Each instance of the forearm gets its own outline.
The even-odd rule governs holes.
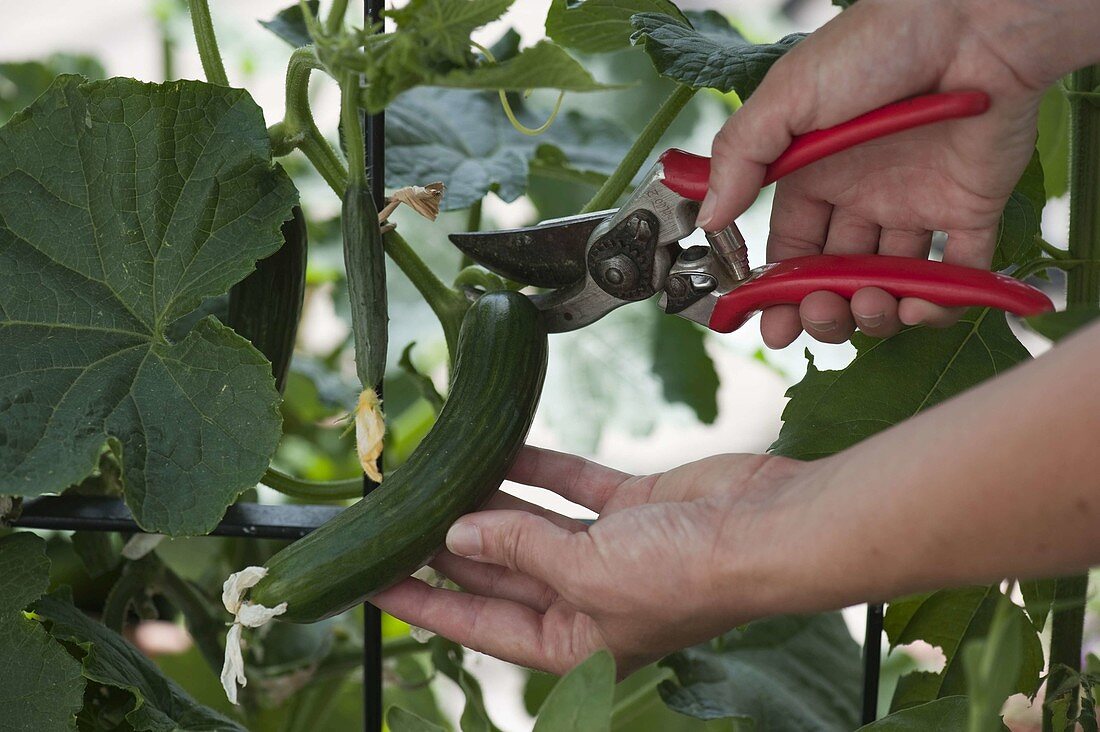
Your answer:
[[[958,0],[964,13],[980,39],[1009,63],[1023,80],[1036,85],[1045,86],[1074,70],[1100,61],[1100,4],[1093,0]]]
[[[788,566],[777,570],[789,592],[774,599],[785,610],[814,610],[868,600],[880,600],[939,587],[996,581],[1006,577],[1034,578],[1078,572],[1100,562],[1100,449],[1100,385],[1094,364],[1100,344],[1100,327],[1093,327],[1041,357],[833,457],[807,466],[794,489],[815,496],[804,507],[791,509],[798,517],[789,525],[802,532],[790,547]]]

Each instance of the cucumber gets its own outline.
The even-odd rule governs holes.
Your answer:
[[[248,339],[271,363],[273,374],[279,394],[283,392],[295,342],[304,299],[308,242],[306,220],[300,207],[295,206],[290,220],[283,223],[282,230],[284,244],[278,251],[257,263],[255,271],[230,290],[227,324],[240,335]]]
[[[348,609],[407,576],[426,563],[443,544],[447,530],[457,518],[480,507],[496,491],[523,444],[541,393],[547,355],[547,336],[535,306],[523,295],[512,291],[485,294],[469,308],[462,322],[450,394],[434,426],[405,464],[387,476],[382,486],[307,536],[272,556],[266,564],[269,573],[250,591],[250,600],[271,608],[285,601],[288,609],[278,619],[301,623],[315,622]]]
[[[370,189],[365,183],[349,180],[342,202],[342,227],[344,259],[351,310],[351,316],[357,374],[364,389],[373,389],[382,381],[386,365],[388,330],[385,255],[377,212]]]

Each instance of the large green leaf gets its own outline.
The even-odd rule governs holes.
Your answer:
[[[891,707],[894,711],[910,707],[942,697],[966,693],[968,689],[961,649],[965,643],[988,637],[998,603],[1003,596],[998,586],[979,586],[937,591],[901,599],[890,603],[884,621],[884,627],[892,647],[921,640],[940,648],[946,657],[946,663],[941,673],[917,672],[903,677],[896,688]],[[1013,691],[1030,695],[1037,689],[1043,664],[1042,648],[1038,636],[1020,607],[1010,603],[1011,607],[1004,612],[1019,616],[1019,623],[1009,619],[1021,649]]]
[[[473,89],[488,89],[520,92],[529,89],[555,89],[566,91],[588,92],[612,89],[617,87],[596,81],[584,67],[559,46],[548,40],[541,40],[533,46],[521,50],[513,57],[498,63],[483,63],[471,69],[458,69],[433,78],[426,83],[431,86]]]
[[[927,732],[933,730],[940,732],[963,732],[967,730],[968,716],[968,699],[964,696],[950,696],[897,712],[859,728],[858,732]]]
[[[804,34],[789,35],[774,43],[752,45],[716,11],[689,14],[690,23],[665,14],[655,13],[640,13],[630,18],[635,30],[631,41],[636,45],[642,45],[659,73],[694,88],[713,88],[723,92],[735,91],[743,100],[752,94],[772,65],[803,38]]]
[[[1047,618],[1052,608],[1055,595],[1056,579],[1040,579],[1038,580],[1021,580],[1019,584],[1026,612],[1037,632],[1042,632],[1045,626]]]
[[[378,37],[369,47],[370,62],[364,69],[367,82],[364,99],[368,111],[376,112],[385,108],[402,92],[445,75],[452,70],[471,68],[474,64],[470,35],[476,29],[498,18],[514,0],[412,0],[405,7],[388,11],[387,15],[396,22],[397,31]]]
[[[638,437],[650,433],[659,420],[672,418],[668,405],[673,398],[695,410],[697,418],[708,419],[718,380],[707,378],[709,358],[702,346],[703,333],[692,333],[660,322],[672,318],[650,303],[618,309],[596,323],[576,331],[556,335],[548,369],[542,415],[561,438],[566,450],[592,450],[598,445],[604,428],[612,425],[625,427]],[[676,329],[692,355],[690,368],[673,364],[670,353],[656,361],[653,356],[661,346],[661,332],[668,327]],[[688,387],[684,380],[695,376],[691,368],[699,369],[700,383]]]
[[[457,64],[463,63],[470,53],[469,35],[476,29],[500,17],[515,0],[411,0],[404,7],[390,10],[386,14],[396,22],[400,32],[409,35],[415,34],[432,45],[433,52]]]
[[[120,690],[130,696],[126,720],[136,731],[173,732],[177,730],[214,730],[230,732],[245,732],[245,728],[216,712],[199,704],[174,682],[164,676],[146,656],[120,636],[87,616],[62,595],[55,593],[40,599],[35,606],[35,612],[50,622],[50,636],[76,645],[83,660],[83,676],[91,682]]]
[[[845,370],[818,371],[810,354],[805,379],[787,391],[790,401],[783,413],[784,425],[770,450],[793,458],[812,459],[831,455],[908,418],[995,375],[1028,358],[1028,352],[1013,335],[1002,313],[986,309],[970,311],[958,324],[942,330],[916,326],[889,338],[877,340],[858,334],[852,338],[858,353]]]
[[[561,45],[586,53],[602,53],[629,47],[633,28],[630,22],[631,16],[640,13],[664,14],[686,22],[686,18],[671,0],[552,0],[545,22],[546,35]]]
[[[12,115],[30,104],[47,89],[59,74],[79,74],[92,79],[98,79],[106,75],[102,65],[94,58],[81,55],[56,54],[40,61],[10,62],[0,63],[0,124],[6,122]]]
[[[1045,204],[1044,173],[1039,154],[1035,152],[1006,204],[1001,220],[992,266],[993,270],[1002,270],[1013,265],[1019,266],[1037,258],[1042,254],[1038,241],[1040,234],[1042,210]]]
[[[615,688],[615,661],[605,649],[594,654],[565,675],[554,687],[540,709],[533,732],[596,732],[609,729]]]
[[[987,637],[969,643],[961,650],[970,704],[968,732],[999,732],[1003,728],[1001,710],[1007,698],[1016,692],[1020,667],[1025,661],[1025,640],[1036,637],[1025,615],[1007,597],[1000,595]]]
[[[0,539],[0,708],[4,713],[4,729],[36,731],[72,729],[82,704],[84,685],[79,666],[59,644],[49,637],[41,625],[23,614],[22,610],[41,596],[48,588],[50,563],[46,554],[46,544],[40,537],[28,533],[15,533]]]
[[[448,185],[441,207],[445,210],[462,209],[474,204],[492,190],[505,201],[513,201],[525,192],[530,165],[538,158],[540,170],[551,168],[561,172],[610,174],[631,142],[621,128],[608,121],[571,112],[561,115],[545,134],[532,138],[513,129],[502,111],[497,94],[460,90],[419,89],[406,92],[387,111],[387,186],[421,185],[439,179]],[[523,122],[537,124],[532,113],[521,107],[519,115]]]
[[[270,20],[258,22],[264,27],[294,47],[300,47],[309,45],[313,42],[308,30],[301,6],[296,3],[284,9],[278,13]],[[306,5],[315,18],[319,10],[319,0],[307,0]]]
[[[691,407],[701,422],[711,425],[718,416],[717,393],[719,386],[719,377],[712,360],[705,350],[705,331],[690,321],[677,317],[661,317],[656,320],[656,330],[653,342],[653,371],[661,380],[664,397],[667,401],[684,403]]]
[[[288,177],[272,164],[262,112],[245,92],[192,81],[154,85],[123,78],[89,83],[68,75],[0,130],[0,353],[0,494],[36,495],[60,491],[90,475],[109,439],[121,455],[126,502],[146,530],[177,535],[209,532],[238,493],[258,483],[280,434],[277,398],[267,361],[248,342],[214,320],[202,320],[181,342],[170,342],[165,329],[209,296],[223,293],[281,244],[280,227],[298,198]]]
[[[1100,308],[1084,306],[1075,306],[1063,311],[1044,313],[1030,317],[1025,320],[1028,327],[1051,340],[1056,342],[1095,321],[1100,315]]]
[[[1055,84],[1049,88],[1043,96],[1039,111],[1037,148],[1045,174],[1046,193],[1049,198],[1064,196],[1068,190],[1070,106],[1062,84]]]
[[[445,732],[445,728],[427,720],[407,710],[395,706],[388,709],[386,716],[386,726],[393,732]]]
[[[660,663],[674,671],[677,680],[664,682],[659,689],[667,704],[677,712],[706,720],[729,717],[755,721],[755,728],[772,732],[815,730],[850,730],[858,726],[860,689],[860,652],[839,613],[802,617],[778,617],[755,622],[712,641],[672,655]]]
[[[487,714],[482,691],[478,680],[463,667],[464,650],[461,646],[440,636],[435,636],[428,641],[431,648],[431,660],[436,670],[449,678],[457,684],[465,697],[465,703],[460,720],[460,725],[463,732],[500,732]]]

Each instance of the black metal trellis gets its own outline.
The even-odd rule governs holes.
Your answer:
[[[368,602],[364,607],[363,695],[364,711],[364,729],[368,732],[383,732],[383,679],[382,612]],[[364,130],[367,172],[376,209],[380,210],[384,207],[385,167],[385,147],[384,114],[380,112],[365,118]],[[368,25],[381,22],[385,0],[363,0],[364,19]],[[368,478],[364,477],[364,495],[376,487]],[[382,384],[378,384],[378,394],[382,398]]]

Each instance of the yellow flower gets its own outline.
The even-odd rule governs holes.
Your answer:
[[[355,415],[356,445],[360,464],[366,476],[377,483],[382,482],[382,476],[378,466],[378,460],[383,448],[383,439],[385,432],[385,423],[380,401],[372,388],[363,389],[359,397]]]

